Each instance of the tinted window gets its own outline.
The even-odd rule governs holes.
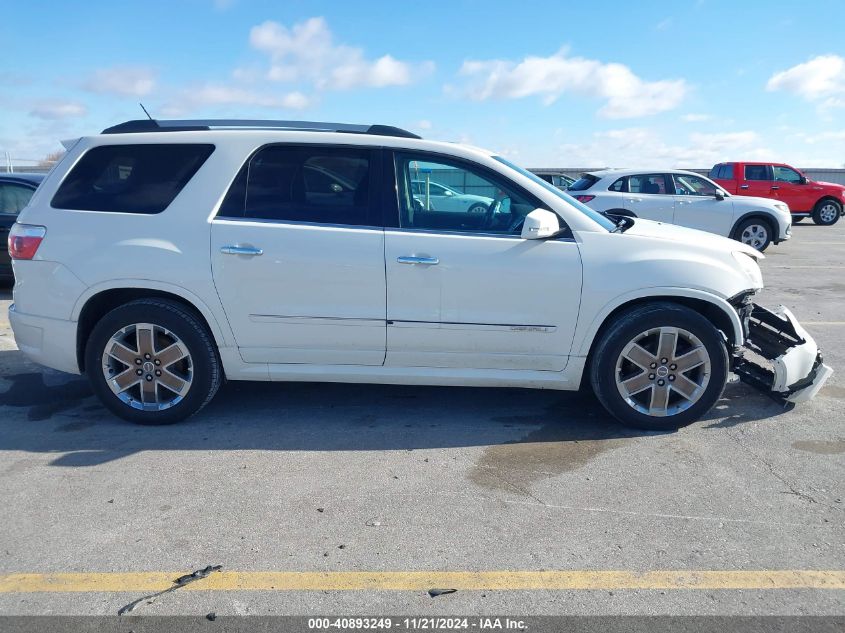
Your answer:
[[[218,216],[353,225],[370,225],[370,151],[366,149],[272,145],[261,149],[245,164],[232,186],[219,211]]]
[[[702,177],[698,176],[683,174],[674,174],[673,176],[675,187],[675,195],[714,196],[716,191],[717,187],[714,183]]]
[[[588,189],[594,185],[599,179],[598,177],[588,174],[583,174],[580,178],[571,184],[568,188],[569,191],[583,191]]]
[[[769,173],[768,165],[746,165],[744,171],[746,180],[762,181],[771,180]]]
[[[463,162],[422,155],[398,154],[396,158],[396,171],[398,179],[400,226],[406,228],[469,232],[519,234],[524,217],[530,212],[543,205],[511,184],[482,168]]]
[[[140,144],[136,145],[112,145],[96,147],[85,153],[67,176],[50,204],[56,208],[147,214],[161,213],[174,199],[214,150],[214,146],[206,144]]]
[[[9,183],[0,183],[0,214],[17,215],[27,204],[34,193],[34,189],[21,185]]]
[[[609,191],[620,192],[624,191],[625,183],[626,178],[623,177],[616,180],[608,189]]]
[[[734,176],[733,171],[733,164],[727,163],[714,166],[709,173],[710,178],[715,179],[731,180]]]
[[[628,178],[628,191],[632,193],[647,194],[666,194],[667,190],[664,174],[643,174],[641,175],[633,175]]]
[[[774,166],[774,180],[788,183],[799,184],[802,180],[802,176],[796,171],[788,167],[778,166]]]

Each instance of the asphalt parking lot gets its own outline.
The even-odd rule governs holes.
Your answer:
[[[135,609],[138,614],[577,614],[844,614],[845,606],[845,223],[828,229],[805,222],[795,227],[793,240],[770,249],[762,266],[767,286],[758,302],[790,307],[819,343],[836,373],[815,401],[788,411],[742,384],[732,384],[707,419],[672,434],[636,433],[616,425],[590,397],[558,392],[351,385],[229,383],[205,411],[181,425],[159,428],[136,427],[112,417],[96,402],[84,380],[42,370],[26,361],[16,348],[5,316],[11,292],[2,290],[0,328],[0,612],[6,614],[115,614],[122,605],[167,586],[174,577],[211,564],[223,570]],[[431,598],[426,590],[456,588],[456,592]]]

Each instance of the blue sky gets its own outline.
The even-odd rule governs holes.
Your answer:
[[[0,151],[16,158],[39,158],[60,148],[59,139],[94,133],[117,122],[142,116],[139,100],[158,118],[226,117],[322,120],[399,125],[436,139],[463,141],[495,150],[526,166],[652,166],[707,167],[723,159],[773,159],[804,166],[842,167],[845,161],[845,4],[838,0],[812,2],[684,0],[669,2],[520,2],[457,0],[446,2],[195,0],[69,3],[54,1],[7,4],[0,28],[4,51],[0,73],[5,88],[0,95]]]

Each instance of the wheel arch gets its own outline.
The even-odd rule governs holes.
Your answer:
[[[756,210],[745,213],[734,222],[730,232],[730,237],[736,240],[739,226],[744,222],[750,219],[758,219],[765,220],[770,226],[773,232],[774,236],[772,240],[774,243],[775,238],[779,238],[780,229],[780,225],[776,217],[771,213],[761,210]]]
[[[587,357],[588,364],[596,344],[608,327],[618,316],[631,309],[652,303],[665,302],[678,304],[692,309],[708,318],[724,335],[727,343],[730,347],[741,346],[745,341],[742,323],[738,314],[727,300],[702,291],[682,289],[650,288],[647,295],[640,293],[629,293],[607,304],[599,313],[593,321],[585,335],[578,351],[578,355]]]
[[[835,203],[839,206],[840,210],[843,208],[843,201],[832,194],[826,193],[819,198],[814,204],[812,210],[813,211],[821,204],[826,201],[830,201]]]
[[[80,371],[84,372],[85,346],[95,325],[106,313],[119,306],[138,299],[153,298],[163,298],[175,301],[189,309],[204,323],[218,347],[227,346],[232,334],[224,330],[208,305],[191,292],[179,287],[151,282],[144,285],[135,280],[129,280],[123,284],[91,288],[78,300],[71,318],[77,322],[76,353]]]

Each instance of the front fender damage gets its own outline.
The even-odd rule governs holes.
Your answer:
[[[752,305],[741,313],[746,336],[745,344],[734,354],[733,371],[742,381],[763,391],[779,402],[790,405],[809,401],[814,397],[833,373],[832,369],[824,363],[815,341],[798,322],[790,310],[783,306],[770,310],[756,304]]]

